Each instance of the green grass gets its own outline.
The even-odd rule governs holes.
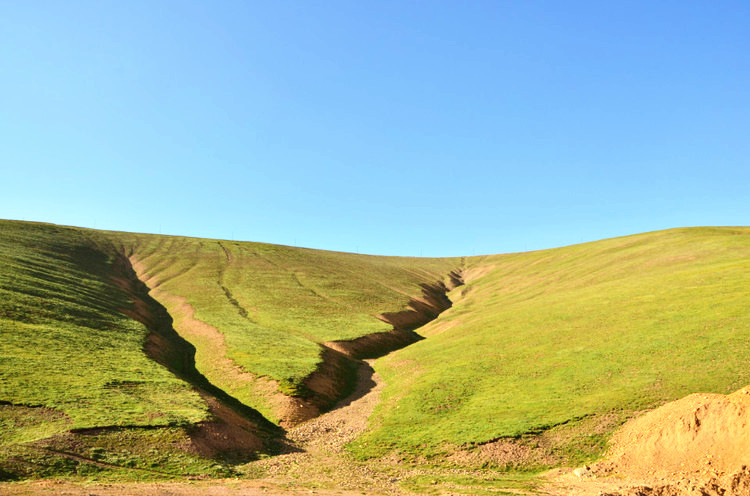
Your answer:
[[[133,308],[130,297],[112,281],[114,253],[102,248],[108,245],[96,232],[39,224],[0,221],[0,390],[0,478],[57,476],[74,474],[90,476],[94,473],[118,471],[71,460],[39,449],[39,443],[51,443],[64,438],[69,430],[111,426],[142,427],[151,439],[162,431],[182,431],[183,427],[208,418],[207,405],[190,386],[146,356],[143,349],[148,330],[121,312]],[[198,458],[184,453],[167,455],[167,460],[190,459],[194,465]],[[146,439],[141,445],[157,446]]]
[[[91,233],[54,226],[0,221],[0,344],[0,400],[18,405],[42,405],[59,413],[65,419],[54,422],[59,430],[107,425],[168,425],[193,422],[205,419],[207,409],[200,397],[186,384],[144,354],[143,345],[147,330],[143,325],[123,315],[119,309],[133,306],[126,294],[107,277],[112,260],[97,249]]]
[[[184,427],[163,427],[158,429],[150,428],[124,428],[84,434],[64,434],[35,442],[8,446],[2,451],[3,457],[0,461],[0,476],[5,473],[5,480],[46,477],[80,479],[95,481],[183,480],[187,477],[225,477],[237,475],[230,466],[218,461],[200,457],[183,448],[191,442]]]
[[[108,232],[35,223],[0,221],[0,454],[0,465],[14,473],[41,476],[90,472],[118,472],[116,466],[123,465],[124,474],[146,474],[138,455],[106,455],[114,467],[76,462],[39,449],[36,444],[62,442],[71,430],[119,426],[127,428],[118,434],[108,431],[100,437],[75,435],[69,446],[77,448],[93,439],[92,450],[106,445],[105,440],[130,435],[135,446],[159,446],[158,436],[179,432],[209,417],[207,405],[189,384],[149,358],[144,351],[148,328],[126,315],[136,309],[129,293],[118,285],[116,277],[124,275],[117,262],[124,253],[141,262],[162,293],[186,298],[195,310],[195,318],[216,327],[226,341],[225,355],[248,372],[277,379],[286,393],[293,393],[320,362],[321,342],[353,338],[391,328],[375,317],[378,313],[403,309],[411,297],[422,293],[419,284],[434,282],[461,262],[457,259],[424,260],[344,254],[262,244]],[[235,383],[212,367],[216,358],[207,342],[197,338],[192,344],[197,347],[196,366],[213,384],[274,420],[274,413],[252,383]],[[203,466],[184,448],[158,462],[162,472],[175,463]],[[168,350],[166,360],[182,371],[181,358]],[[165,307],[174,312],[174,300],[166,300]],[[198,468],[196,473],[213,473],[207,467]],[[16,467],[14,459],[29,461]]]
[[[490,272],[453,292],[456,305],[420,331],[429,338],[383,358],[375,366],[388,384],[371,424],[374,428],[351,446],[354,453],[366,458],[394,449],[413,453],[434,454],[456,446],[537,432],[578,419],[616,412],[621,415],[660,404],[697,391],[728,393],[750,382],[750,228],[693,228],[644,234],[544,251],[468,259],[467,266]],[[588,449],[581,439],[565,438],[564,443],[581,445],[566,456],[573,460]],[[600,453],[604,443],[598,437],[588,455]]]

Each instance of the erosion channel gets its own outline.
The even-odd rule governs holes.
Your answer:
[[[304,396],[287,396],[278,391],[275,381],[249,373],[239,368],[226,356],[223,336],[219,330],[194,318],[194,311],[184,299],[167,293],[159,288],[161,282],[147,276],[135,258],[122,254],[117,260],[114,281],[130,294],[134,307],[123,311],[146,326],[150,332],[144,351],[153,359],[193,386],[208,404],[213,419],[196,426],[191,435],[196,450],[204,456],[219,457],[234,463],[248,462],[261,453],[283,455],[260,462],[268,474],[300,478],[290,467],[304,465],[311,478],[316,476],[312,466],[329,467],[336,464],[343,447],[365,429],[382,387],[370,364],[372,360],[423,339],[415,330],[433,320],[453,305],[446,293],[464,283],[460,270],[451,271],[444,280],[421,285],[421,296],[411,298],[405,310],[380,314],[376,317],[394,327],[390,331],[371,334],[353,340],[321,342],[321,361],[316,370],[303,381]],[[211,382],[196,366],[196,349],[191,340],[211,336],[218,365],[232,370],[238,379],[259,384],[272,394],[281,428]],[[225,294],[242,315],[245,311],[225,288]],[[170,315],[168,308],[180,315]]]

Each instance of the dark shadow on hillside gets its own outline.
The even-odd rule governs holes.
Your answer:
[[[360,366],[361,370],[358,373],[359,377],[354,391],[348,396],[335,405],[333,410],[345,407],[360,399],[370,392],[376,385],[375,381],[373,380],[374,370],[367,362],[362,362]]]

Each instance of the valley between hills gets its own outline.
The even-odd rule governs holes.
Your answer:
[[[750,227],[677,228],[534,252],[451,258],[384,257],[256,243],[106,231],[0,219],[0,482],[2,494],[433,494],[750,495],[750,312]]]

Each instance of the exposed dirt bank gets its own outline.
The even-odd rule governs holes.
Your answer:
[[[418,298],[411,298],[407,305],[407,309],[397,312],[382,313],[376,317],[394,327],[391,331],[370,334],[356,339],[343,341],[335,341],[324,343],[326,347],[331,348],[353,358],[360,359],[378,358],[398,349],[402,348],[422,339],[414,330],[430,322],[443,312],[451,307],[452,303],[446,294],[452,290],[464,284],[461,271],[455,270],[448,273],[445,282],[441,281],[422,285],[422,296]]]
[[[292,447],[281,455],[265,460],[254,462],[248,468],[261,471],[265,476],[281,483],[297,483],[305,485],[319,485],[323,483],[327,486],[350,490],[360,489],[366,487],[377,493],[393,489],[395,485],[382,473],[375,471],[363,464],[359,464],[343,457],[344,446],[366,429],[368,419],[378,401],[383,383],[368,363],[362,363],[358,373],[357,386],[351,395],[337,403],[334,409],[288,430],[287,437]]]
[[[360,365],[359,360],[379,357],[413,343],[423,338],[413,331],[436,318],[441,313],[451,307],[453,302],[446,296],[450,290],[463,284],[460,272],[452,270],[446,277],[447,282],[440,281],[435,283],[421,285],[423,295],[419,298],[410,298],[406,310],[382,314],[377,317],[392,325],[393,331],[375,333],[351,340],[326,342],[322,344],[321,361],[316,371],[303,381],[304,389],[310,393],[299,400],[300,407],[295,411],[287,411],[282,424],[285,428],[315,417],[334,406],[338,400],[350,393],[354,385],[355,372]]]
[[[289,407],[283,414],[281,425],[287,429],[318,416],[323,412],[331,408],[342,395],[353,387],[353,377],[356,372],[357,365],[347,356],[336,350],[322,346],[321,361],[316,370],[302,382],[302,397],[293,397]]]
[[[560,479],[563,484],[577,489],[576,494],[600,494],[614,496],[674,496],[678,495],[703,496],[750,496],[750,406],[750,385],[730,395],[710,394],[693,394],[660,407],[625,424],[613,437],[612,446],[606,459],[588,469],[579,469],[580,481],[569,475]]]
[[[421,284],[422,296],[418,298],[411,298],[407,305],[408,309],[397,312],[388,312],[378,315],[380,319],[392,325],[395,330],[413,330],[422,326],[435,319],[438,315],[452,306],[451,300],[447,297],[447,293],[453,289],[464,284],[461,272],[453,270],[447,276],[446,281],[440,281],[429,284]]]
[[[635,479],[612,476],[605,477],[593,475],[579,468],[575,471],[584,472],[580,476],[568,469],[557,469],[548,474],[551,483],[542,489],[541,494],[556,496],[746,496],[750,495],[750,471],[746,468],[735,472],[718,476],[698,477],[641,478]]]
[[[711,394],[693,394],[658,408],[626,424],[613,438],[613,447],[608,457],[608,462],[601,465],[600,469],[635,476],[669,476],[674,474],[721,473],[738,470],[744,465],[750,465],[750,386],[729,395]]]
[[[371,334],[347,341],[333,341],[324,343],[324,346],[337,351],[352,358],[363,359],[377,358],[398,349],[402,348],[422,339],[420,335],[410,330],[400,330],[394,329],[390,331]]]

